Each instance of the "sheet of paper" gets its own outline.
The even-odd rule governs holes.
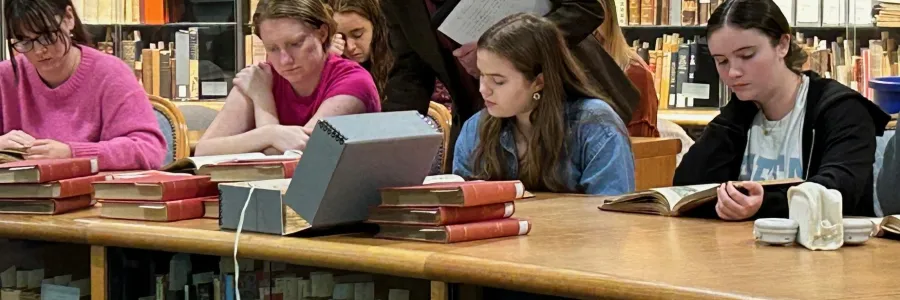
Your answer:
[[[794,24],[793,1],[789,0],[774,0],[775,3],[779,8],[788,21],[789,25],[793,26]]]
[[[225,155],[203,156],[191,157],[189,158],[194,164],[198,169],[204,165],[235,160],[240,160],[256,158],[262,158],[266,155],[260,152],[256,152],[254,153],[231,154]]]
[[[797,6],[797,11],[802,13],[798,13],[796,17],[797,23],[819,23],[819,16],[820,0],[797,0],[796,4]]]
[[[465,44],[477,41],[484,32],[499,21],[505,17],[517,13],[531,13],[536,15],[543,16],[550,12],[551,4],[548,0],[462,0],[447,17],[443,23],[439,26],[438,30],[453,40],[460,44]]]
[[[60,285],[55,285],[45,284],[41,286],[41,300],[79,300],[81,292],[80,292],[79,288],[72,287]]]

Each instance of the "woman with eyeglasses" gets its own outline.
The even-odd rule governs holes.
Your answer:
[[[317,121],[330,116],[355,114],[382,111],[378,91],[371,75],[357,63],[328,52],[337,28],[336,24],[323,2],[319,0],[270,0],[259,3],[253,18],[254,33],[261,39],[267,54],[266,62],[245,68],[235,77],[233,89],[226,100],[224,107],[204,134],[195,150],[195,155],[209,155],[254,152],[264,152],[268,154],[284,153],[289,150],[304,150],[310,134]]]
[[[162,164],[166,151],[166,144],[147,96],[128,66],[116,57],[102,53],[88,46],[89,38],[70,0],[7,0],[3,14],[3,25],[11,36],[7,42],[11,52],[20,54],[0,64],[0,149],[17,149],[26,151],[26,159],[52,159],[78,157],[97,157],[100,170],[125,170],[156,169]]]

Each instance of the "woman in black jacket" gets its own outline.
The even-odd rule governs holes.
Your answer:
[[[865,97],[836,81],[823,78],[813,72],[800,72],[800,67],[806,59],[806,54],[794,42],[787,20],[772,0],[731,0],[718,7],[708,20],[707,33],[710,52],[715,60],[720,78],[733,90],[732,99],[708,125],[701,137],[684,157],[675,174],[674,185],[720,183],[717,202],[696,210],[697,216],[714,216],[728,220],[740,220],[765,217],[787,217],[788,205],[785,188],[765,189],[755,181],[798,178],[840,191],[843,197],[843,214],[857,216],[874,216],[873,199],[873,166],[877,135],[881,135],[890,117]],[[736,189],[730,181],[745,181],[746,194]]]

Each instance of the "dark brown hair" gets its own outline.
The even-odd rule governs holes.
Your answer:
[[[389,71],[393,64],[393,57],[390,52],[389,45],[387,24],[377,0],[328,0],[328,3],[335,13],[355,13],[368,20],[372,23],[373,29],[369,60],[371,64],[371,73],[379,93],[383,100],[386,93],[383,91],[387,81]]]
[[[10,38],[18,40],[26,40],[25,33],[50,36],[55,41],[66,41],[66,55],[73,45],[90,45],[91,39],[73,6],[72,0],[0,0],[6,1],[3,15],[4,23]],[[61,24],[66,16],[67,8],[72,8],[72,13],[74,20],[74,26],[71,32],[71,38],[62,33]],[[12,43],[7,40],[7,46],[11,55],[15,54]],[[10,58],[15,74],[17,69],[16,58]]]
[[[327,25],[328,33],[324,42],[323,40],[323,50],[327,50],[336,31],[336,26],[331,14],[322,1],[318,0],[262,0],[258,5],[253,15],[252,20],[254,33],[261,38],[261,33],[259,25],[265,20],[286,18],[296,20],[307,24],[313,28],[317,29]]]
[[[478,40],[478,49],[488,51],[506,59],[531,82],[543,74],[544,86],[540,99],[530,116],[533,127],[524,159],[519,165],[519,179],[530,189],[557,192],[571,192],[563,179],[566,171],[559,162],[566,158],[566,139],[568,131],[565,114],[566,102],[586,98],[608,99],[604,93],[589,85],[585,73],[569,51],[561,33],[555,24],[542,17],[521,13],[506,17],[486,31]],[[480,120],[479,135],[480,141],[474,151],[474,172],[479,179],[492,180],[506,179],[506,162],[500,142],[501,132],[504,126],[515,126],[514,118],[500,119],[483,112]]]
[[[772,46],[776,46],[786,34],[790,39],[789,49],[784,59],[786,67],[798,75],[802,70],[802,66],[807,60],[808,54],[791,38],[792,30],[785,16],[772,0],[729,0],[715,10],[709,18],[706,30],[707,36],[727,25],[747,30],[751,29],[758,30],[769,38]]]

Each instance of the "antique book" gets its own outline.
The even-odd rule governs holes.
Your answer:
[[[0,199],[0,213],[11,214],[45,214],[49,215],[60,214],[93,206],[94,202],[90,194],[58,199]]]
[[[25,160],[26,149],[4,149],[0,151],[0,163],[15,162]]]
[[[378,207],[373,209],[369,217],[368,222],[381,224],[395,224],[428,225],[435,226],[459,224],[509,218],[514,214],[515,210],[514,202],[509,202],[468,207]]]
[[[0,183],[43,183],[65,179],[87,176],[98,173],[99,167],[96,158],[71,158],[69,159],[61,159],[29,160],[0,164]]]
[[[874,225],[873,236],[888,238],[893,239],[900,239],[900,215],[890,215],[880,218],[866,218],[872,221]]]
[[[385,188],[381,189],[382,206],[416,206],[421,207],[448,206],[465,207],[508,202],[525,198],[525,189],[521,181],[513,180],[509,181],[479,181],[457,182],[428,184],[416,186]]]
[[[393,224],[379,224],[380,230],[374,237],[379,238],[421,241],[441,243],[453,243],[523,235],[527,235],[531,229],[531,223],[526,220],[521,220],[513,218],[502,219],[471,223],[442,226],[428,226]]]
[[[179,159],[164,166],[159,170],[170,172],[190,173],[199,175],[199,171],[203,166],[233,162],[257,162],[278,161],[298,159],[303,155],[301,151],[291,150],[282,155],[266,155],[260,152],[206,156],[196,156]]]
[[[241,159],[233,161],[205,165],[199,168],[195,173],[199,175],[209,175],[212,182],[233,182],[252,181],[291,178],[300,158],[272,158],[270,159],[255,159],[245,160]]]
[[[137,201],[99,200],[102,206],[100,216],[106,218],[153,221],[166,222],[202,218],[204,214],[204,202],[207,198],[193,198],[163,202],[147,201]]]
[[[209,176],[202,176],[183,174],[159,172],[144,172],[138,173],[115,175],[115,179],[93,183],[94,189],[94,198],[99,199],[130,200],[167,201],[218,195],[218,191],[215,183],[211,182]]]
[[[93,191],[92,182],[103,181],[107,175],[99,174],[89,176],[66,179],[45,183],[20,183],[4,184],[0,190],[0,198],[65,198],[83,195],[90,195]]]
[[[705,203],[717,200],[717,187],[721,184],[709,184],[656,188],[624,195],[606,200],[599,208],[603,210],[636,213],[654,214],[666,216],[679,216]],[[790,186],[802,183],[800,179],[786,179],[760,182],[764,188],[780,186]],[[739,183],[735,183],[735,187],[743,193],[747,193]]]
[[[209,198],[204,198],[203,202],[204,206],[204,213],[203,217],[205,218],[218,219],[220,214],[219,197],[207,197]]]

